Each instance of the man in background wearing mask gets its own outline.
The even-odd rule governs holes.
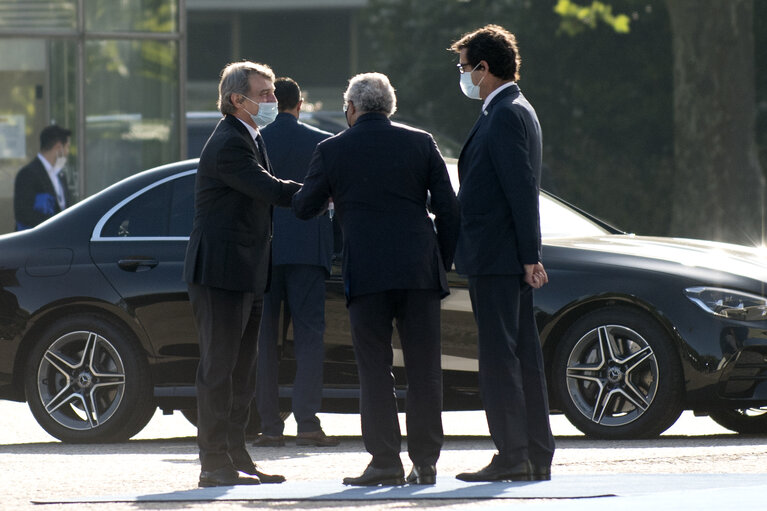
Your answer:
[[[488,25],[464,36],[450,47],[459,55],[460,87],[467,97],[483,101],[481,113],[462,148],[458,164],[460,186],[458,196],[461,207],[461,226],[455,259],[456,272],[468,276],[470,297],[478,331],[480,395],[485,409],[490,433],[498,452],[487,466],[479,471],[458,474],[456,478],[467,481],[488,481],[505,480],[522,481],[550,479],[550,468],[554,450],[554,441],[550,428],[546,384],[540,344],[533,311],[533,291],[549,281],[541,260],[541,242],[538,198],[542,158],[541,128],[534,110],[517,85],[521,61],[514,35],[497,25]]]
[[[322,398],[324,351],[324,329],[325,280],[330,275],[333,246],[333,228],[328,214],[308,220],[298,220],[291,211],[279,210],[274,212],[273,267],[270,291],[265,295],[259,342],[256,397],[262,433],[252,445],[263,447],[283,446],[285,442],[283,434],[284,422],[279,416],[278,375],[279,362],[278,343],[283,324],[280,320],[280,313],[284,303],[284,315],[292,321],[296,366],[292,397],[292,410],[297,426],[296,445],[337,446],[340,440],[324,435],[318,416]],[[304,180],[314,150],[318,143],[333,135],[298,121],[302,105],[301,89],[295,81],[289,78],[278,78],[275,82],[275,95],[278,100],[279,113],[275,121],[262,131],[276,176],[283,179]]]
[[[65,166],[70,147],[71,131],[56,125],[49,125],[40,132],[40,151],[34,159],[20,170],[15,179],[14,204],[16,231],[32,228],[68,207],[72,202],[65,176],[62,171]]]
[[[264,293],[268,290],[270,271],[270,246],[273,205],[290,206],[292,195],[300,188],[300,183],[274,178],[259,128],[275,118],[277,105],[274,93],[274,72],[267,66],[250,62],[237,62],[224,67],[219,86],[218,108],[224,115],[207,141],[200,157],[195,186],[195,214],[185,259],[184,274],[199,336],[200,358],[196,381],[198,412],[198,443],[201,467],[199,486],[204,487],[283,482],[285,477],[262,473],[251,459],[245,444],[245,431],[255,390],[257,342]],[[240,471],[251,477],[239,476]]]

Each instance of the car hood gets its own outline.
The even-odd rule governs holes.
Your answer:
[[[767,282],[767,247],[752,247],[708,241],[677,238],[649,237],[630,235],[606,235],[597,237],[575,238],[556,238],[544,240],[544,245],[612,253],[665,261],[691,267],[696,267],[720,271]]]

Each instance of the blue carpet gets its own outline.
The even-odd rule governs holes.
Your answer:
[[[40,504],[65,503],[135,502],[244,501],[275,500],[290,501],[375,500],[468,499],[565,499],[568,511],[593,511],[594,498],[599,498],[600,504],[618,505],[622,511],[635,510],[694,509],[698,511],[729,509],[736,505],[739,510],[766,509],[767,474],[627,474],[555,475],[550,481],[523,483],[465,483],[448,476],[440,476],[434,486],[351,487],[342,485],[339,481],[298,481],[275,484],[194,489],[143,495],[128,495],[82,496],[33,502]],[[560,509],[565,502],[545,501],[534,507],[541,510]]]
[[[397,487],[347,487],[336,481],[291,481],[281,484],[190,489],[156,494],[86,496],[38,501],[34,503],[162,502],[207,501],[339,501],[445,499],[564,499],[558,502],[548,501],[539,503],[534,509],[547,510],[559,509],[567,502],[567,511],[593,511],[594,498],[599,498],[600,504],[618,505],[622,511],[635,510],[695,509],[699,511],[728,509],[736,506],[739,511],[767,508],[767,474],[619,474],[554,475],[551,481],[526,483],[522,482],[465,483],[448,476],[440,476],[435,486],[408,485]]]

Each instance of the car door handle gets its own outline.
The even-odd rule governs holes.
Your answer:
[[[122,270],[133,272],[146,271],[155,267],[160,263],[156,258],[133,257],[118,260],[118,265]]]

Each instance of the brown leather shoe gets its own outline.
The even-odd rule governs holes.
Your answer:
[[[252,445],[256,447],[281,447],[285,445],[285,440],[283,435],[275,435],[277,436],[259,434],[259,435],[254,441]]]
[[[327,436],[321,429],[316,431],[298,433],[296,437],[296,445],[301,446],[305,446],[330,447],[339,445],[341,441],[337,438]]]

